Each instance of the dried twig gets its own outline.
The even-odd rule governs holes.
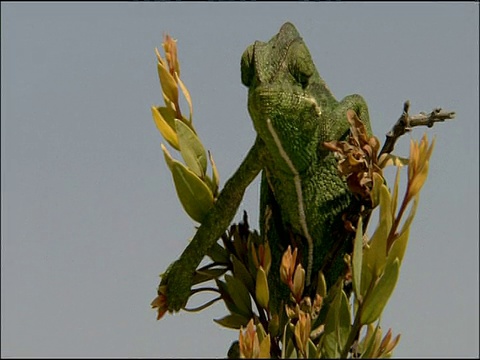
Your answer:
[[[394,126],[386,135],[386,140],[379,155],[386,153],[391,153],[398,138],[416,126],[425,126],[432,127],[435,122],[441,122],[455,118],[455,112],[449,111],[444,111],[440,108],[437,108],[428,114],[422,112],[416,115],[409,116],[408,111],[411,103],[407,100],[404,104],[404,109],[402,114]]]

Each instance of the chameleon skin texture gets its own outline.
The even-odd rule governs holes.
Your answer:
[[[345,212],[359,209],[353,196],[338,174],[337,163],[332,153],[322,149],[323,142],[347,137],[349,130],[346,114],[348,109],[353,109],[371,133],[367,105],[360,95],[350,95],[338,103],[317,71],[308,49],[294,26],[287,22],[268,43],[258,41],[248,47],[243,54],[241,62],[242,82],[248,89],[248,109],[256,131],[266,145],[268,154],[262,179],[260,213],[260,226],[262,234],[270,243],[272,251],[272,271],[269,278],[273,304],[284,296],[289,296],[286,287],[279,282],[279,267],[283,253],[289,244],[299,247],[303,266],[307,273],[307,285],[315,285],[316,277],[320,269],[324,270],[328,286],[332,285],[344,269],[343,255],[351,246],[352,234],[346,232],[342,216]]]

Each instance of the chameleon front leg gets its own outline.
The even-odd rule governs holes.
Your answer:
[[[206,216],[204,220],[191,241],[181,255],[179,259],[172,264],[162,278],[160,286],[166,285],[166,293],[168,308],[169,311],[178,311],[185,306],[191,294],[192,279],[196,269],[208,250],[221,236],[228,227],[236,213],[244,194],[246,188],[255,178],[263,167],[263,163],[266,155],[266,148],[264,143],[258,136],[256,141],[237,170],[226,183],[215,203]]]
[[[340,139],[345,137],[348,133],[350,129],[350,126],[347,120],[347,110],[353,110],[357,115],[365,126],[369,135],[373,134],[372,133],[368,110],[368,106],[366,102],[363,97],[357,94],[352,94],[354,95],[349,95],[343,98],[341,102],[336,106],[334,119],[341,119],[342,125],[337,127],[337,131],[332,134],[331,139]]]

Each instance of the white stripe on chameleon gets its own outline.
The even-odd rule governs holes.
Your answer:
[[[310,283],[310,279],[313,265],[313,241],[309,233],[306,221],[300,177],[298,172],[283,147],[278,136],[273,127],[270,119],[267,117],[267,126],[278,149],[281,157],[282,157],[294,175],[293,179],[297,195],[298,203],[298,212],[300,224],[305,237],[308,243],[308,257],[307,261],[306,282],[307,287]]]

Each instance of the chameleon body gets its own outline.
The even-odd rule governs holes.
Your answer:
[[[350,133],[346,115],[348,109],[354,110],[370,132],[370,126],[367,105],[360,95],[350,95],[338,103],[317,71],[307,47],[292,23],[285,23],[277,34],[268,43],[257,41],[244,51],[241,61],[241,82],[248,87],[248,109],[258,136],[255,143],[239,169],[226,184],[219,197],[183,254],[169,269],[162,279],[162,284],[166,284],[169,310],[178,310],[185,305],[189,295],[193,273],[208,249],[221,235],[229,225],[236,212],[246,187],[262,169],[260,229],[262,236],[269,241],[272,252],[272,269],[268,276],[272,302],[279,300],[287,287],[279,281],[279,267],[283,253],[289,244],[299,247],[302,264],[306,272],[306,285],[312,292],[319,269],[324,271],[328,285],[332,284],[344,270],[343,255],[351,245],[348,239],[353,236],[345,228],[342,215],[357,203],[344,182],[338,175],[337,162],[332,153],[322,147],[323,142],[345,138]]]

